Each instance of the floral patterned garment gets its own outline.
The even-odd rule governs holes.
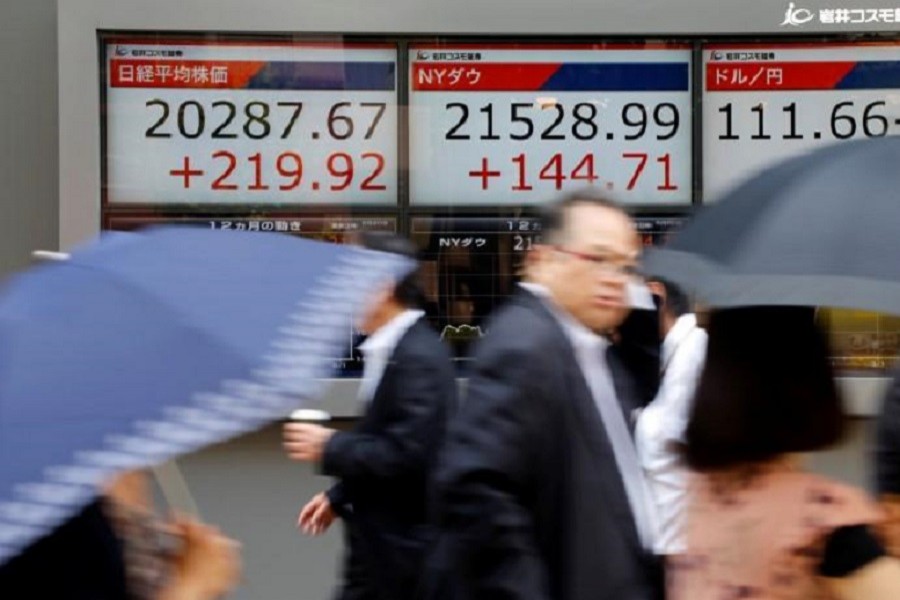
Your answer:
[[[107,498],[104,508],[122,545],[123,556],[125,565],[128,594],[130,600],[152,600],[158,597],[169,577],[172,559],[179,542],[178,538],[150,513]]]
[[[826,537],[836,528],[848,525],[877,524],[883,519],[879,507],[859,490],[801,470],[789,459],[780,459],[760,466],[708,475],[697,475],[692,486],[693,495],[688,520],[688,553],[672,559],[669,565],[669,599],[677,600],[832,600],[833,596],[818,573]]]

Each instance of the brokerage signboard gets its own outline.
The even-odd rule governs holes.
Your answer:
[[[690,63],[692,53],[688,45],[651,44],[629,45],[584,45],[557,46],[497,45],[412,46],[410,50],[410,205],[497,206],[533,205],[548,201],[563,191],[593,185],[627,204],[684,205],[691,203],[692,116]]]
[[[847,140],[900,134],[900,42],[858,43],[820,43],[813,44],[785,44],[713,45],[704,47],[703,138],[704,198],[711,201],[763,168],[821,147]]]
[[[105,45],[105,181],[105,202],[110,205],[209,204],[304,205],[339,204],[380,205],[397,203],[397,107],[396,48],[392,45],[373,45],[243,42],[206,42],[201,39],[194,41],[151,42],[147,41],[108,40]]]

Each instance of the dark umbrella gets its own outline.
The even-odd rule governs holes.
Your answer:
[[[781,164],[763,172],[736,189],[718,203],[701,211],[665,248],[648,252],[644,268],[650,273],[666,277],[694,292],[710,306],[797,305],[855,308],[890,313],[900,313],[900,136],[839,144]]]

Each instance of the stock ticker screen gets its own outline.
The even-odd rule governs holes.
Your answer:
[[[246,40],[202,38],[154,39],[140,35],[106,39],[104,50],[104,204],[122,207],[149,205],[344,205],[389,206],[397,204],[398,184],[397,141],[397,52],[395,44],[304,43],[294,40]]]
[[[764,167],[833,143],[900,134],[900,39],[806,41],[758,40],[713,42],[657,39],[566,43],[500,39],[478,42],[410,37],[375,40],[171,32],[100,33],[100,216],[102,228],[124,230],[162,222],[227,230],[277,232],[346,244],[356,231],[390,231],[409,235],[422,253],[428,317],[461,361],[485,332],[487,316],[515,291],[523,258],[541,236],[538,220],[528,216],[559,195],[587,187],[609,194],[635,214],[636,227],[644,245],[661,245],[698,205],[712,203]],[[895,318],[822,308],[819,320],[832,337],[834,364],[843,371],[885,372],[897,359],[900,325]],[[359,340],[348,323],[348,350],[338,361],[342,375],[359,375],[362,363],[351,347]]]
[[[464,361],[473,343],[486,333],[486,318],[515,291],[526,254],[541,238],[540,221],[534,217],[522,216],[499,217],[493,216],[432,216],[411,217],[410,237],[421,250],[428,316],[445,341],[450,344],[458,361]],[[639,236],[645,246],[662,244],[683,222],[684,217],[666,216],[640,216],[635,219]]]
[[[420,252],[427,318],[452,349],[459,365],[463,365],[472,345],[486,332],[485,319],[515,291],[526,254],[541,239],[540,220],[530,216],[446,216],[432,215],[410,217],[410,237]],[[354,234],[369,231],[397,233],[397,218],[381,216],[306,216],[270,214],[263,216],[232,216],[210,215],[170,216],[151,213],[111,214],[104,217],[104,230],[131,231],[154,225],[177,225],[221,230],[274,232],[334,243],[352,243]],[[679,216],[637,216],[634,223],[644,246],[661,245],[685,220]],[[362,371],[362,357],[356,348],[362,339],[352,324],[348,324],[347,344],[342,356],[336,358],[340,376],[359,376]]]
[[[691,105],[691,47],[684,43],[604,44],[543,45],[491,44],[413,45],[409,51],[410,202],[419,206],[535,206],[558,194],[590,185],[614,194],[624,205],[687,206],[692,200]]]

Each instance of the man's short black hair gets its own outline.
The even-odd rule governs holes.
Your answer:
[[[403,237],[388,232],[362,232],[358,238],[360,245],[367,249],[399,255],[418,261],[418,250],[411,241]],[[394,291],[394,298],[398,303],[407,308],[421,309],[425,304],[425,297],[422,286],[420,269],[416,268],[396,284]]]
[[[667,279],[655,277],[650,279],[656,282],[663,286],[666,296],[664,310],[676,318],[680,317],[691,312],[692,306],[690,299],[681,287]]]
[[[843,433],[844,416],[829,357],[827,341],[815,324],[813,309],[794,307],[749,307],[712,312],[710,321],[707,359],[698,387],[686,436],[686,458],[689,465],[698,471],[711,471],[762,462],[784,454],[822,449],[838,441]]]
[[[568,213],[574,206],[589,205],[611,209],[626,214],[623,208],[609,197],[600,194],[589,188],[562,197],[542,207],[540,215],[542,239],[545,244],[559,244],[568,232]]]

